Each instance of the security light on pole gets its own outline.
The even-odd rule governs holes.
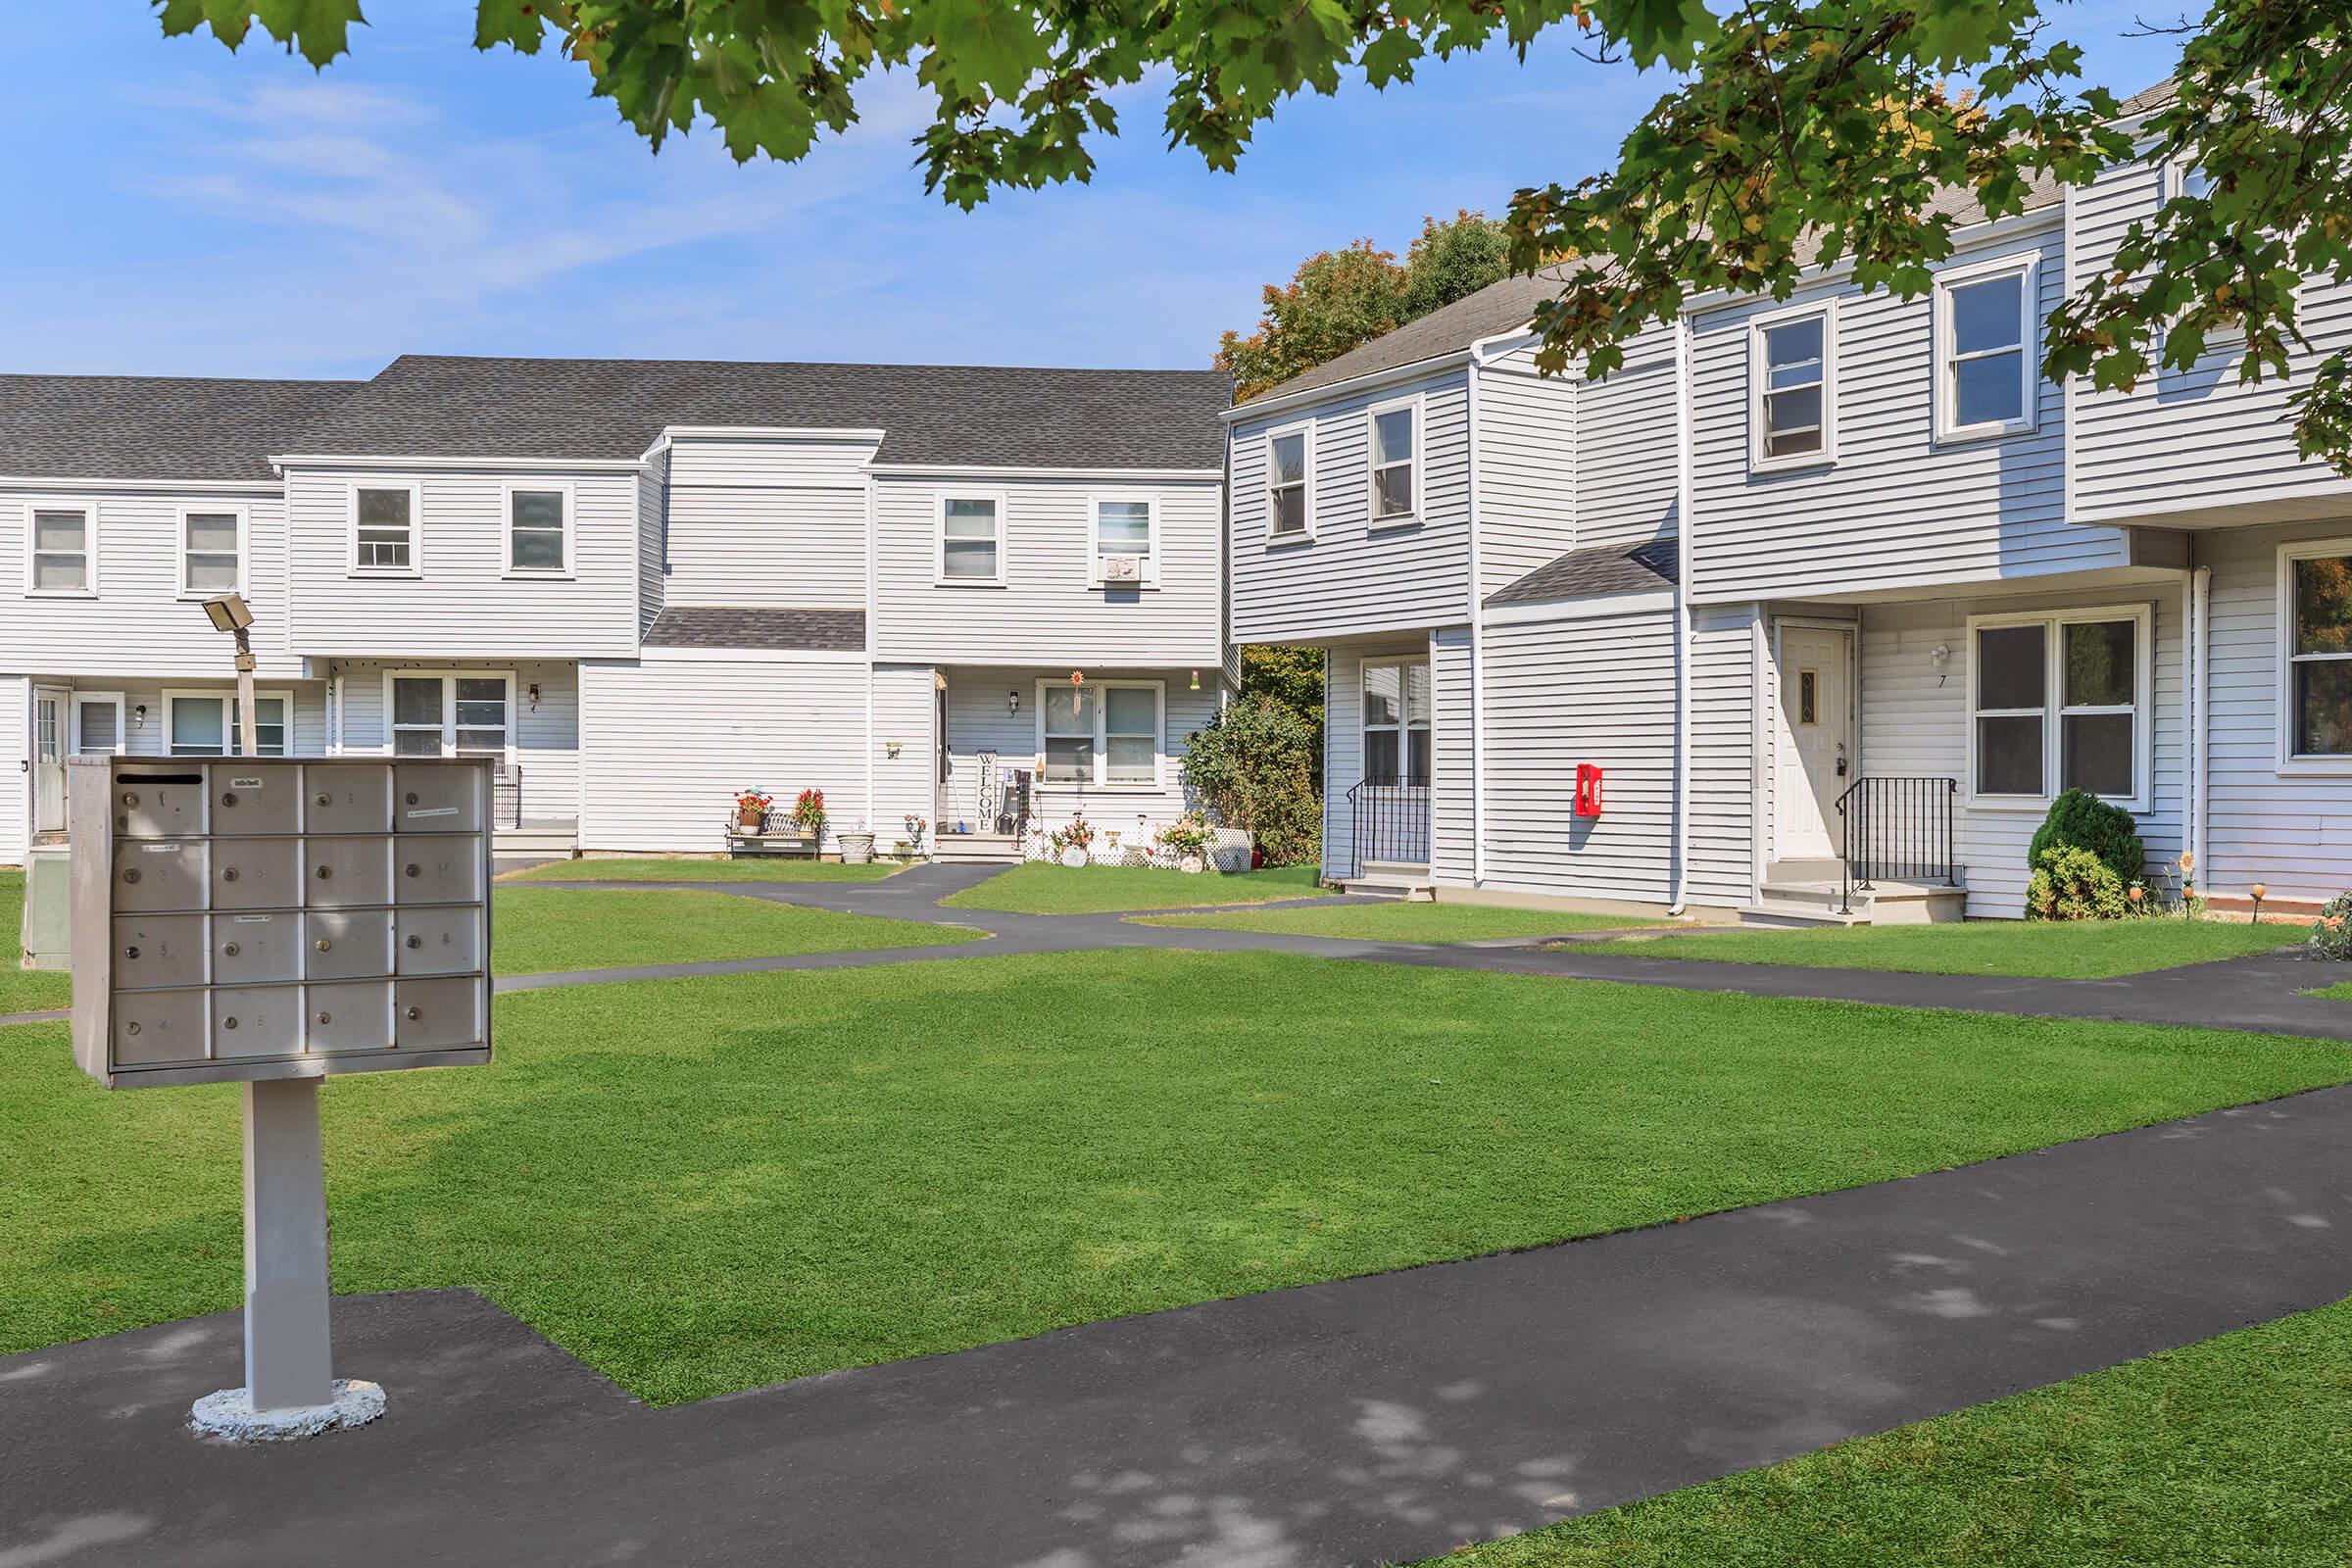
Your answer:
[[[249,631],[256,617],[240,594],[230,593],[204,600],[203,607],[215,629],[234,635],[235,666],[237,672],[238,751],[247,758],[258,754],[258,725],[254,685],[255,658],[251,651]]]

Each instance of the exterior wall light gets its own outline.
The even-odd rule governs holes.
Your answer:
[[[1017,715],[1020,708],[1020,694],[1016,689],[1007,692],[1007,711],[1009,715]]]

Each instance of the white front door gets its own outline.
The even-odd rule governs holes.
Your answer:
[[[67,718],[70,694],[64,687],[36,687],[34,696],[33,734],[33,831],[36,835],[65,832],[67,825],[65,755],[67,744]]]
[[[1850,631],[1783,624],[1779,631],[1780,729],[1777,753],[1775,859],[1834,858],[1838,853],[1836,803],[1851,782]]]

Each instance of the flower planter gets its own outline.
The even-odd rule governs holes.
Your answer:
[[[738,812],[737,823],[740,830],[747,833],[758,833],[761,831],[764,821],[765,812],[756,809],[743,809]]]
[[[864,864],[871,861],[875,839],[871,833],[853,833],[837,834],[837,840],[844,864]]]

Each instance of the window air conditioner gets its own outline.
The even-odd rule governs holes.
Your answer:
[[[1106,556],[1101,559],[1102,579],[1107,583],[1141,583],[1143,572],[1143,564],[1140,557],[1129,555],[1117,556]]]

